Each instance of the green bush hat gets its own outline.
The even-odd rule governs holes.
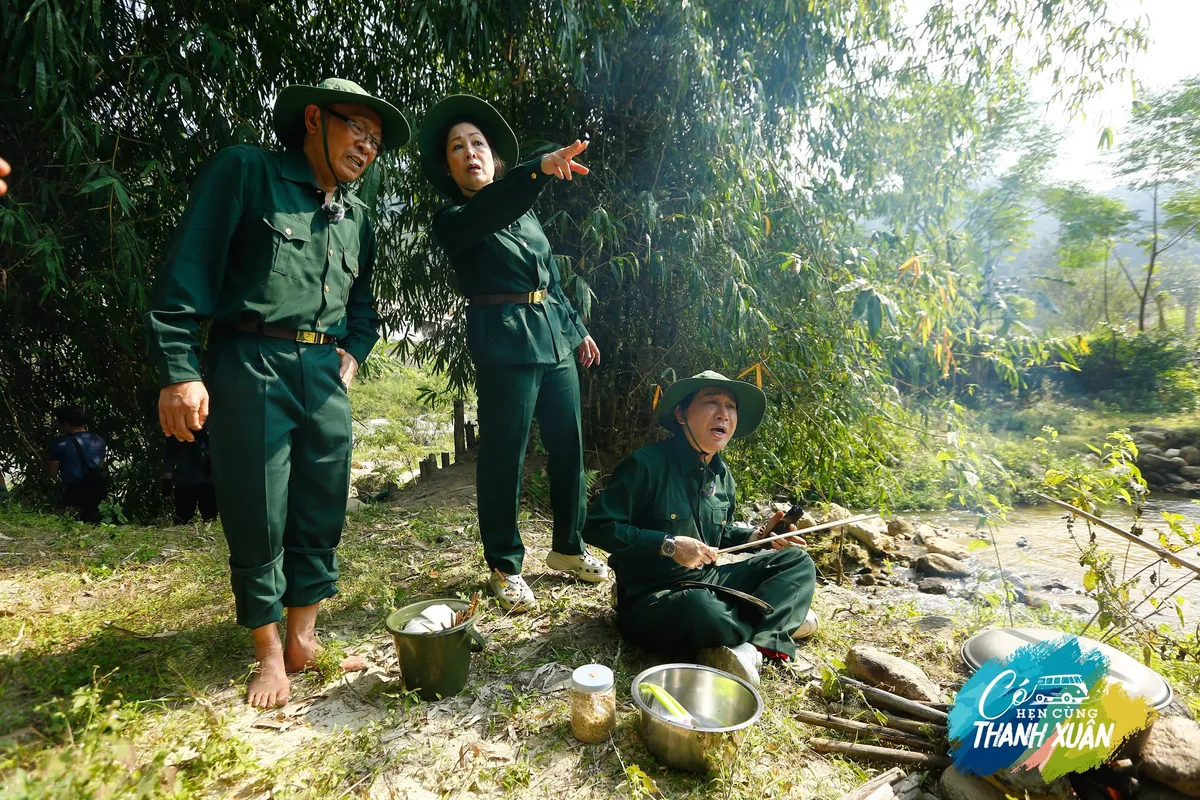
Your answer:
[[[490,104],[474,95],[454,94],[442,99],[429,110],[420,124],[417,137],[420,164],[425,176],[440,192],[452,199],[460,196],[460,190],[448,171],[445,155],[445,137],[450,127],[462,122],[472,122],[484,133],[494,154],[510,168],[518,162],[519,144],[516,136],[501,114]]]
[[[389,102],[369,94],[359,85],[351,81],[339,78],[326,78],[315,86],[301,84],[288,86],[281,91],[275,103],[273,113],[273,128],[280,141],[287,147],[297,147],[302,143],[304,128],[303,117],[305,108],[312,103],[320,107],[342,103],[355,104],[371,108],[380,115],[382,127],[382,150],[392,150],[404,146],[411,138],[410,127],[403,114]]]
[[[737,426],[731,438],[742,438],[754,432],[760,424],[765,414],[766,398],[762,390],[750,383],[732,379],[712,370],[706,370],[691,377],[679,380],[665,390],[658,404],[656,415],[658,423],[668,431],[679,432],[681,427],[675,417],[674,410],[688,396],[704,388],[713,387],[728,390],[733,394],[738,406],[738,419]]]

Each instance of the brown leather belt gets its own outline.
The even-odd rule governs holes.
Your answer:
[[[252,321],[243,321],[239,322],[223,323],[221,326],[242,332],[293,341],[304,344],[315,344],[320,345],[331,344],[336,341],[335,337],[325,334],[312,331],[302,331],[262,324]]]
[[[470,297],[470,304],[475,305],[520,304],[535,304],[543,302],[547,296],[547,290],[541,289],[527,294],[511,294],[479,295]]]

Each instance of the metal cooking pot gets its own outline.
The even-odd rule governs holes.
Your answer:
[[[760,719],[763,709],[763,699],[752,686],[731,674],[713,668],[692,664],[677,663],[656,666],[639,673],[632,682],[633,699],[640,712],[641,732],[648,749],[663,762],[675,768],[696,772],[716,772],[724,764],[730,764],[738,753],[745,731]],[[643,683],[651,683],[663,687],[695,718],[701,727],[692,727],[673,721],[642,695],[640,688]]]

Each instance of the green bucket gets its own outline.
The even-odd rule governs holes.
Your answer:
[[[467,602],[456,599],[433,599],[407,605],[392,612],[385,621],[386,628],[392,634],[406,688],[417,693],[423,700],[435,700],[456,695],[465,687],[468,679],[471,652],[481,652],[486,641],[473,627],[479,615],[479,610],[462,624],[446,630],[418,634],[403,631],[405,625],[430,606],[444,604],[456,612],[465,610],[470,606]]]

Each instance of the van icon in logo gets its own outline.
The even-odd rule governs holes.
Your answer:
[[[1088,688],[1081,674],[1064,674],[1062,675],[1049,675],[1039,678],[1033,690],[1034,697],[1031,705],[1079,705],[1088,697]]]

